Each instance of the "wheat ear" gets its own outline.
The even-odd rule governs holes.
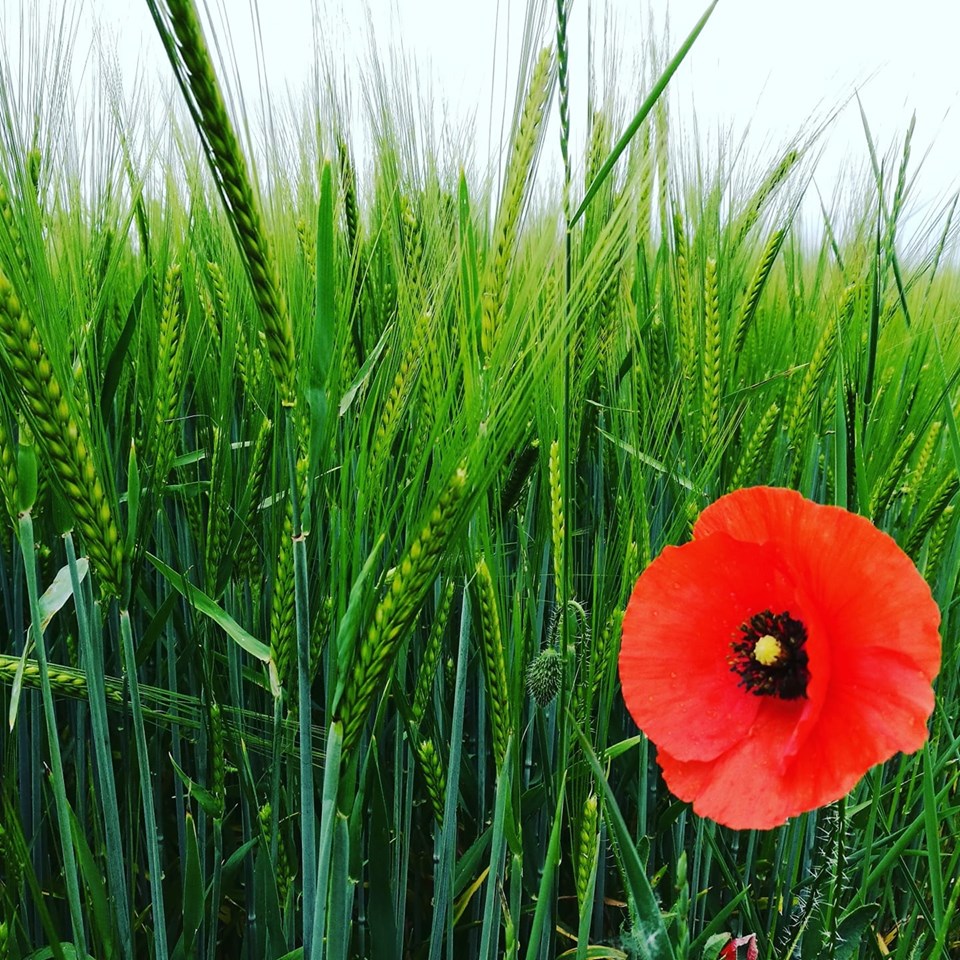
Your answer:
[[[295,389],[295,360],[293,326],[279,281],[276,264],[263,229],[260,212],[255,199],[245,160],[232,125],[192,0],[166,0],[167,17],[161,11],[160,0],[148,0],[157,26],[188,103],[244,260],[264,328],[267,348],[282,401],[292,406]]]
[[[513,730],[512,711],[508,688],[504,647],[495,589],[490,571],[485,559],[481,558],[476,565],[475,590],[479,611],[479,629],[493,738],[495,763],[498,769],[502,766],[506,755],[508,739]]]
[[[119,596],[121,592],[123,552],[120,536],[89,448],[80,431],[50,360],[41,343],[37,329],[20,303],[5,275],[0,272],[0,343],[20,389],[25,407],[39,444],[49,460],[82,535],[91,559],[107,594]]]
[[[345,683],[339,709],[344,731],[344,750],[352,746],[358,741],[368,711],[378,691],[382,689],[404,636],[412,624],[427,591],[437,574],[437,567],[457,522],[467,486],[467,469],[462,466],[456,470],[423,526],[408,548],[394,572],[389,586],[375,609],[371,622],[361,640]]]

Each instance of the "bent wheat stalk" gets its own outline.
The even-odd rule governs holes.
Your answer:
[[[174,693],[164,688],[140,684],[139,689],[144,718],[157,727],[176,726],[191,739],[199,739],[210,709],[197,697]],[[272,757],[275,745],[273,734],[273,716],[256,710],[219,704],[225,739],[232,742],[242,735],[247,747],[262,756]],[[54,696],[85,701],[90,696],[86,671],[55,663],[48,663],[46,671]],[[124,679],[112,676],[104,676],[106,703],[110,708],[127,711],[131,710]],[[281,723],[281,750],[288,755],[297,757],[299,748],[296,739],[298,725],[295,719],[284,719]],[[21,684],[27,689],[39,689],[43,670],[36,659],[28,658],[23,661]],[[0,685],[15,684],[21,661],[20,657],[0,654]],[[320,764],[324,756],[322,728],[313,725],[313,763]]]

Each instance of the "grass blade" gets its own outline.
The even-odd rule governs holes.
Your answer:
[[[658,100],[706,24],[719,0],[713,0],[669,63],[599,169],[571,219],[571,226],[575,225],[583,215],[592,200]]]

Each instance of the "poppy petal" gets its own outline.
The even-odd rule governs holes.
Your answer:
[[[759,712],[749,735],[740,740],[720,757],[709,761],[683,761],[658,748],[657,759],[667,786],[679,799],[691,802],[696,813],[733,829],[769,829],[781,825],[790,817],[802,812],[809,792],[785,771],[776,747],[790,740],[796,720],[787,702],[770,698]]]
[[[722,534],[676,547],[667,547],[638,580],[624,616],[620,661],[620,673],[623,696],[632,717],[652,741],[680,759],[709,760],[721,754],[748,733],[762,701],[738,685],[738,679],[728,663],[732,641],[739,636],[739,627],[752,615],[797,595],[783,575],[777,555],[767,547],[738,542]],[[790,707],[795,716],[802,709],[798,700]]]
[[[804,752],[818,758],[824,767],[853,772],[842,779],[849,786],[823,784],[823,790],[841,796],[856,783],[863,772],[899,752],[910,753],[920,749],[927,737],[927,720],[934,706],[934,697],[929,678],[911,659],[886,648],[875,648],[864,652],[860,658],[846,663],[841,674],[832,685],[816,726],[810,733]],[[802,775],[819,780],[825,779],[818,765],[805,763],[803,754],[797,753],[797,763],[802,767],[811,767]]]
[[[932,681],[940,666],[939,611],[929,588],[909,558],[893,539],[864,518],[837,507],[813,503],[794,491],[768,487],[755,487],[733,492],[705,509],[694,527],[694,538],[722,532],[744,541],[775,544],[808,595],[814,597],[821,616],[831,624],[831,640],[840,659],[861,647],[886,646],[914,659]]]
[[[775,700],[766,702],[748,736],[720,757],[708,762],[681,761],[660,750],[657,758],[667,784],[676,797],[693,803],[695,812],[734,829],[768,829],[781,824],[790,817],[840,799],[853,788],[866,771],[900,751],[911,752],[919,748],[926,738],[925,719],[933,708],[933,692],[927,679],[888,651],[879,651],[875,657],[864,659],[862,669],[847,678],[850,683],[834,684],[818,720],[802,748],[786,763],[781,762],[791,740],[794,717]]]

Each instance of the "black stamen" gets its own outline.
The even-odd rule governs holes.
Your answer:
[[[740,686],[759,696],[775,696],[788,700],[805,698],[809,680],[808,657],[804,648],[807,637],[806,628],[801,621],[791,618],[788,611],[778,614],[766,610],[753,616],[739,628],[744,637],[731,642],[732,654],[728,661],[732,672],[740,677]],[[756,659],[754,654],[758,641],[765,636],[773,637],[780,645],[780,655],[773,664],[765,665]]]

